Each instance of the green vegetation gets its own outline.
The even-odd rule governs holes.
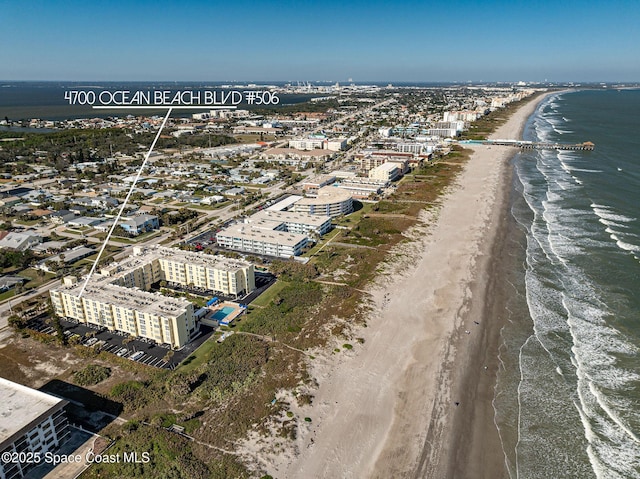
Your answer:
[[[281,105],[269,108],[257,108],[252,111],[257,114],[269,116],[272,115],[279,115],[303,112],[325,112],[330,109],[338,109],[342,105],[335,99],[330,99],[328,100],[313,102],[309,102]],[[307,117],[303,117],[304,120]]]
[[[234,135],[235,140],[240,143],[246,144],[247,143],[255,143],[261,141],[269,142],[277,139],[274,135],[266,135],[261,133],[259,134],[248,134]]]
[[[140,145],[150,145],[154,138],[154,132],[136,134],[133,142],[131,130],[114,128],[112,129],[72,129],[46,133],[21,133],[21,141],[4,142],[0,154],[0,170],[14,174],[25,173],[30,170],[29,163],[35,161],[53,166],[61,171],[75,163],[96,160],[110,157],[112,152],[120,152],[127,155],[134,155],[141,151]],[[174,148],[185,148],[217,146],[236,142],[232,137],[220,135],[202,134],[198,135],[184,135],[177,138],[170,136],[162,136],[157,143],[157,149]],[[97,172],[82,172],[83,177],[115,173],[116,165],[109,163],[97,164]],[[35,151],[46,151],[46,159],[39,160]],[[0,132],[0,138],[13,137],[15,132]],[[14,162],[16,157],[22,158],[19,162]]]
[[[255,300],[251,304],[252,307],[265,307],[269,305],[272,301],[272,300],[289,284],[281,279],[279,279],[273,284]]]
[[[125,381],[113,387],[108,396],[123,405],[125,413],[134,419],[122,427],[113,425],[107,434],[117,441],[113,451],[123,450],[135,444],[134,450],[145,451],[149,450],[158,451],[159,456],[172,458],[178,464],[187,459],[189,463],[206,464],[207,470],[202,469],[196,477],[245,477],[245,473],[232,456],[217,453],[215,448],[229,448],[228,443],[244,435],[247,429],[276,411],[270,402],[278,389],[294,387],[305,376],[291,356],[297,353],[279,348],[257,337],[235,334],[220,344],[210,341],[206,342],[207,347],[198,350],[188,364],[173,372],[163,371],[147,374],[145,379]],[[174,424],[184,427],[185,431],[211,447],[201,447],[185,440],[179,449],[165,451],[167,438],[184,439],[178,436],[165,434],[164,429]],[[154,477],[186,477],[171,469],[171,475],[163,476],[169,465],[162,460],[154,467]],[[99,473],[107,474],[109,466],[91,467],[89,477],[98,477]],[[144,474],[147,469],[140,469],[137,473]],[[152,426],[142,426],[143,422]]]
[[[17,294],[19,294],[19,292],[13,288],[1,293],[0,294],[0,302],[1,302],[16,295]]]
[[[297,343],[301,338],[297,337],[307,320],[312,309],[320,304],[323,299],[324,293],[321,285],[314,282],[291,282],[282,288],[267,307],[250,312],[239,328],[243,331],[264,335],[273,336],[288,343]]]
[[[36,261],[37,259],[31,250],[18,251],[7,249],[2,249],[0,252],[0,268],[4,269],[9,268],[18,269],[22,269],[27,267]]]
[[[94,364],[90,364],[73,374],[74,380],[79,386],[90,386],[95,385],[107,379],[111,374],[110,368]]]
[[[171,479],[212,479],[245,478],[249,476],[232,456],[224,455],[214,450],[207,450],[206,453],[196,451],[196,445],[182,437],[158,427],[142,425],[138,422],[129,422],[114,439],[118,439],[114,446],[108,450],[107,454],[119,454],[137,452],[139,462],[123,462],[108,464],[97,464],[87,470],[81,477],[87,479],[110,477],[132,478],[137,477],[147,477]],[[148,453],[148,462],[144,462],[142,453]]]
[[[183,373],[195,370],[204,364],[208,359],[212,353],[212,349],[216,347],[216,342],[211,339],[206,341],[189,356],[180,364],[178,371]]]
[[[271,272],[283,280],[288,281],[306,282],[318,276],[318,272],[316,266],[311,263],[304,264],[297,262],[276,260],[272,263],[270,268]]]
[[[180,404],[191,394],[208,404],[221,402],[244,388],[253,381],[256,375],[268,359],[268,348],[265,342],[255,337],[233,335],[220,345],[209,341],[214,346],[205,351],[198,364],[191,363],[189,368],[182,368],[174,373],[161,372],[150,380],[131,380],[114,385],[109,394],[112,398],[123,404],[125,411],[133,412],[150,408],[159,402],[168,401]]]
[[[19,273],[19,275],[28,279],[24,286],[24,289],[29,289],[37,287],[51,279],[55,278],[56,275],[52,273],[46,272],[43,270],[32,268],[27,268]]]
[[[160,220],[162,225],[167,226],[176,225],[180,225],[198,217],[200,213],[186,208],[182,208],[178,210],[171,210],[164,213],[160,215]]]

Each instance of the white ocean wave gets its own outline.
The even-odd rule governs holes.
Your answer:
[[[613,212],[611,208],[607,206],[592,203],[590,206],[594,212],[599,218],[610,221],[617,222],[628,223],[636,221],[638,219],[631,217],[627,216]]]

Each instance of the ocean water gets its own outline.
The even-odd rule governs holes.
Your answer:
[[[526,124],[524,139],[573,143],[592,141],[597,145],[593,152],[529,151],[516,154],[511,207],[513,219],[509,236],[508,273],[503,276],[507,294],[498,379],[494,402],[496,424],[501,436],[510,478],[640,478],[640,139],[639,130],[640,90],[561,92],[546,99]]]

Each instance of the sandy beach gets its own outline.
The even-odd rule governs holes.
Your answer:
[[[491,294],[491,279],[500,247],[499,232],[505,217],[511,177],[510,159],[515,150],[504,147],[474,146],[472,155],[455,185],[443,200],[438,212],[424,215],[424,223],[413,232],[417,239],[400,251],[406,258],[400,265],[391,263],[370,290],[374,307],[366,327],[356,333],[365,340],[350,353],[321,357],[311,363],[312,372],[319,385],[314,394],[313,404],[299,409],[298,414],[313,420],[295,441],[295,452],[261,455],[260,463],[275,477],[282,478],[449,478],[507,478],[500,442],[493,420],[492,400],[500,326],[499,321],[492,321],[492,310],[500,301]],[[519,138],[525,122],[539,102],[539,98],[524,105],[494,134],[494,138]]]

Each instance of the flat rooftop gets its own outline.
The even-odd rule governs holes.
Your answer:
[[[0,377],[0,449],[9,444],[36,425],[44,418],[63,407],[67,401],[8,380]]]
[[[272,221],[280,223],[284,222],[301,224],[315,227],[319,227],[328,221],[331,221],[331,217],[326,215],[312,215],[300,212],[284,211],[270,211],[264,210],[256,213],[249,218],[251,220],[263,220]]]
[[[108,303],[142,312],[160,316],[170,316],[179,315],[188,308],[191,303],[183,298],[174,298],[165,296],[159,293],[152,293],[140,290],[136,288],[131,288],[110,284],[114,278],[95,275],[87,286],[81,298],[102,303]],[[80,281],[72,286],[62,286],[51,290],[62,292],[78,297],[82,288],[84,281]]]
[[[304,197],[297,195],[292,195],[268,207],[266,210],[271,211],[280,211],[285,210],[296,202]]]
[[[338,185],[338,187],[349,191],[364,191],[377,192],[381,190],[383,186],[379,184],[361,183],[349,182],[350,183],[345,183]]]
[[[334,175],[328,174],[318,174],[311,176],[305,180],[301,181],[303,185],[311,185],[309,186],[328,184],[333,182],[337,179]]]
[[[217,236],[237,238],[245,240],[259,241],[270,244],[276,244],[293,247],[302,241],[306,241],[308,236],[301,234],[291,233],[256,227],[244,224],[237,224],[218,232]]]
[[[299,150],[292,148],[272,148],[265,151],[264,154],[269,155],[279,155],[290,154],[294,156],[305,157],[319,157],[330,156],[336,152],[329,150],[318,149],[308,150]]]
[[[114,280],[132,271],[156,260],[164,259],[181,263],[199,266],[207,266],[214,269],[229,271],[235,271],[250,267],[250,263],[242,260],[211,255],[202,252],[198,253],[171,248],[157,245],[142,247],[134,247],[132,255],[120,262],[109,265],[100,271],[108,271],[110,275]]]
[[[372,169],[371,171],[380,171],[391,172],[394,170],[399,169],[399,167],[397,163],[391,162],[386,162]]]
[[[351,199],[351,194],[346,190],[333,186],[324,186],[326,187],[319,188],[316,197],[308,198],[303,198],[295,204],[302,205],[322,205],[338,203]]]

